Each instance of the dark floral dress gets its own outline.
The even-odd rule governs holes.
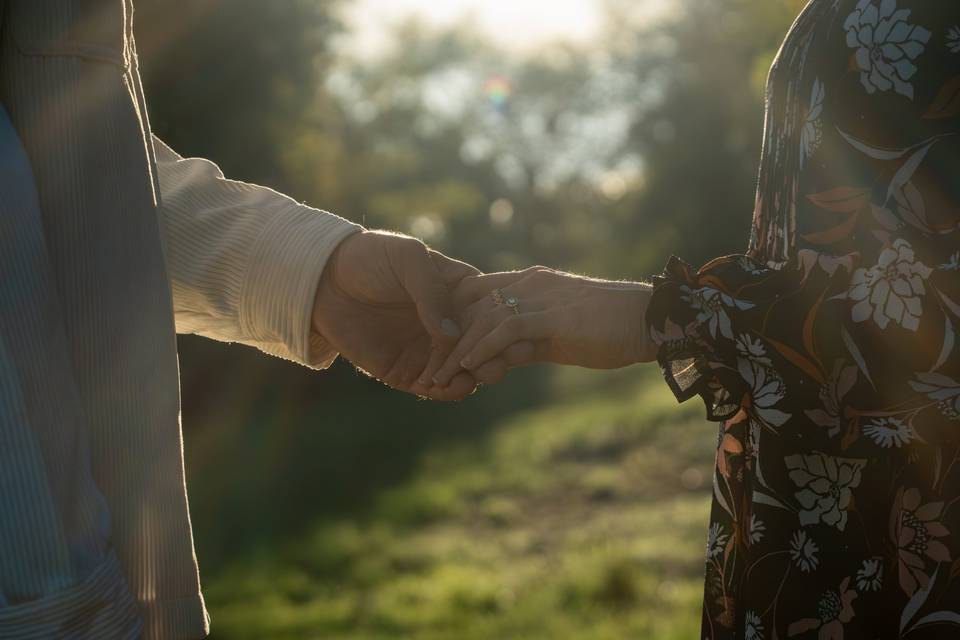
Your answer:
[[[720,423],[708,542],[702,636],[708,639],[960,638],[960,353],[957,342],[960,308],[960,0],[813,0],[794,24],[770,72],[765,140],[752,237],[746,255],[718,258],[696,271],[674,257],[658,279],[648,318],[667,381],[680,400],[702,396],[711,419]]]

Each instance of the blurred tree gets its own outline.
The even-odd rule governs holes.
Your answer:
[[[324,73],[331,61],[330,42],[341,26],[335,16],[340,0],[180,0],[174,4],[164,0],[136,0],[135,27],[143,76],[154,130],[181,153],[212,158],[232,177],[264,183],[284,190],[288,184],[278,157],[302,131],[305,111],[316,111],[325,101],[323,86]]]
[[[758,4],[750,0],[675,0],[673,9],[653,21],[633,22],[629,3],[609,0],[609,31],[593,49],[554,45],[525,56],[499,50],[465,24],[438,33],[412,21],[399,27],[382,56],[337,59],[326,85],[340,109],[335,115],[325,99],[308,118],[310,124],[283,154],[284,173],[297,194],[377,225],[407,230],[490,270],[540,263],[615,277],[640,277],[658,271],[670,250],[697,264],[719,254],[744,250],[750,221],[762,130],[763,89],[766,70],[789,24],[799,10],[801,0],[778,0]]]
[[[637,104],[627,150],[640,153],[645,161],[644,187],[633,203],[630,223],[618,237],[628,242],[642,236],[659,263],[649,264],[649,253],[634,256],[636,266],[643,271],[659,267],[666,251],[675,252],[696,266],[718,255],[745,251],[752,213],[763,126],[763,96],[767,71],[789,25],[805,2],[798,0],[759,2],[752,0],[675,0],[676,9],[654,28],[630,29],[630,22],[619,22],[621,47],[618,61],[645,85],[656,87],[658,97],[653,104]]]
[[[231,177],[263,183],[366,224],[409,231],[488,270],[541,263],[611,277],[643,277],[659,270],[670,251],[694,263],[744,248],[750,221],[762,126],[763,82],[767,68],[802,0],[674,0],[653,20],[637,11],[637,0],[607,0],[609,30],[593,47],[546,46],[528,55],[499,49],[465,24],[437,32],[415,23],[401,24],[383,55],[348,57],[331,48],[339,29],[336,0],[135,0],[138,43],[153,127],[175,150],[216,160]],[[206,571],[262,541],[274,554],[285,538],[322,515],[349,513],[415,468],[421,451],[444,437],[476,437],[505,414],[542,400],[543,374],[536,370],[471,400],[470,411],[415,402],[358,380],[345,365],[322,376],[252,352],[188,338],[181,340],[187,457],[201,558]]]
[[[323,85],[332,60],[332,41],[342,28],[337,18],[340,0],[183,0],[135,0],[134,28],[151,123],[155,133],[184,155],[209,158],[219,164],[228,177],[271,186],[298,198],[282,160],[287,151],[302,138],[321,135],[317,132],[338,130],[337,116]],[[267,380],[280,380],[289,385],[298,384],[304,397],[310,393],[308,378],[281,362],[263,358],[245,349],[232,349],[200,339],[180,337],[184,407],[189,415],[199,416],[204,405],[215,405],[220,394],[236,396],[241,384],[256,388],[266,386]],[[315,158],[333,155],[325,147],[312,148]],[[224,375],[227,370],[244,371],[243,377]],[[314,116],[326,108],[327,115],[319,124]],[[326,386],[336,386],[337,379],[327,376]],[[202,418],[187,424],[203,426]],[[311,203],[318,205],[326,200],[317,198]]]

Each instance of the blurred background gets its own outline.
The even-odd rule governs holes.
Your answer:
[[[768,66],[803,0],[178,0],[137,0],[136,30],[154,130],[181,153],[213,159],[233,178],[264,184],[372,227],[402,230],[489,271],[541,264],[605,277],[641,279],[658,272],[672,252],[695,264],[746,248],[762,129],[763,87]],[[190,496],[199,559],[216,639],[554,639],[693,638],[699,632],[702,562],[716,434],[695,402],[678,408],[653,366],[606,373],[546,368],[528,369],[456,406],[425,403],[388,391],[341,363],[320,374],[240,348],[181,335],[183,415]]]

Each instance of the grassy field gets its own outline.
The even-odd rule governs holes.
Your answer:
[[[348,448],[343,431],[317,429],[279,445],[269,432],[301,432],[312,416],[295,411],[257,431],[258,415],[241,409],[188,438],[188,458],[198,543],[215,639],[401,639],[435,640],[693,638],[698,635],[703,553],[715,432],[702,420],[702,406],[692,403],[679,409],[654,369],[638,368],[612,374],[556,370],[546,375],[532,405],[492,418],[469,402],[436,414],[423,403],[397,405],[397,415],[423,410],[432,421],[447,419],[446,431],[457,430],[459,414],[465,433],[439,437],[425,430],[405,448],[403,426],[383,425],[383,411],[347,409],[326,421],[349,417],[350,438],[363,438],[363,446]],[[246,433],[256,446],[222,445],[228,429]],[[517,400],[508,390],[491,392],[504,394],[503,405]],[[404,459],[396,469],[382,462],[393,457]],[[305,463],[320,454],[322,463]]]

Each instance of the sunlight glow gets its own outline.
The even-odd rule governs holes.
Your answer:
[[[429,24],[444,26],[468,20],[499,44],[512,49],[526,50],[557,40],[580,42],[588,41],[598,35],[603,25],[602,15],[597,0],[358,0],[351,5],[346,17],[351,36],[346,46],[357,53],[376,53],[382,45],[385,33],[391,25],[409,17],[417,17]]]

